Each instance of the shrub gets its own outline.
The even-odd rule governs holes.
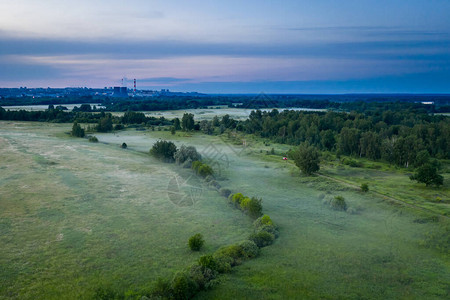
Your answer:
[[[197,285],[200,290],[206,289],[212,286],[211,281],[215,279],[216,277],[217,272],[214,271],[210,268],[197,264],[190,266],[189,272],[189,276]]]
[[[182,164],[186,161],[189,160],[194,161],[198,161],[201,159],[201,155],[197,152],[196,148],[192,146],[189,146],[181,145],[174,155],[174,158],[177,164]]]
[[[253,258],[258,256],[260,251],[258,247],[253,241],[249,240],[246,240],[242,242],[238,245],[242,248],[243,257],[246,258]]]
[[[360,187],[362,192],[367,192],[369,191],[369,187],[367,183],[362,183]]]
[[[335,198],[331,200],[330,204],[332,208],[337,210],[341,210],[345,211],[347,209],[347,205],[344,197],[340,196],[336,196],[337,197],[333,197]]]
[[[261,217],[260,217],[256,220],[255,220],[253,224],[254,224],[255,228],[259,228],[263,226],[264,225],[274,225],[273,220],[272,222],[271,217],[265,214]]]
[[[94,136],[90,136],[88,140],[90,142],[97,143],[98,142],[98,138]]]
[[[254,233],[250,235],[249,240],[253,241],[259,248],[267,246],[273,243],[275,236],[267,231],[261,230],[260,232]]]
[[[190,299],[198,290],[198,286],[196,282],[187,274],[183,272],[180,272],[176,274],[172,280],[171,284],[171,288],[173,296],[176,299]]]
[[[262,203],[261,205],[262,199],[257,199],[256,197],[252,197],[248,204],[247,205],[246,211],[251,217],[256,218],[260,216],[261,216],[262,212]]]
[[[269,233],[274,235],[274,236],[276,239],[279,235],[279,233],[276,226],[272,225],[264,225],[258,229],[260,230],[258,231],[265,231]]]
[[[229,198],[231,201],[236,207],[240,208],[241,201],[245,198],[244,197],[242,193],[235,193],[237,194],[233,194],[229,196]]]
[[[176,145],[172,142],[171,141],[159,140],[153,146],[149,152],[157,158],[167,162],[172,162],[174,159],[174,155],[177,150]]]
[[[228,256],[222,254],[218,254],[216,252],[213,256],[215,260],[216,266],[215,265],[216,269],[214,270],[220,273],[227,273],[231,271],[231,266],[234,262],[234,259]]]
[[[152,289],[151,293],[154,297],[159,298],[170,298],[172,293],[171,288],[171,284],[170,280],[163,278],[159,277],[161,278],[158,278]]]
[[[120,130],[124,129],[124,126],[121,124],[117,124],[114,126],[114,130]]]
[[[199,233],[197,233],[189,238],[188,242],[189,248],[193,251],[199,251],[202,247],[204,245],[204,241],[203,236]]]
[[[229,189],[223,188],[221,189],[220,190],[220,194],[224,197],[229,198],[227,197],[231,194],[231,190]]]
[[[239,245],[232,245],[224,247],[223,247],[216,251],[214,255],[217,257],[227,257],[231,258],[230,265],[233,266],[240,264],[240,260],[244,255],[242,247]]]
[[[198,172],[198,170],[202,164],[202,162],[201,162],[197,160],[198,161],[193,161],[191,167],[197,174]]]
[[[202,164],[198,169],[198,174],[203,177],[205,177],[213,175],[213,170],[210,166],[206,164]]]
[[[127,147],[128,147],[126,143],[124,143],[126,142],[122,143],[121,148],[123,149],[127,149]]]
[[[85,135],[85,130],[76,122],[74,122],[71,133],[72,136],[79,137],[84,137]]]

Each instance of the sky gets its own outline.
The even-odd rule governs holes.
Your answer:
[[[293,93],[299,94],[368,93],[450,93],[450,0],[444,0],[322,0],[308,1],[298,0],[270,1],[260,0],[234,1],[192,0],[188,1],[116,0],[79,0],[75,1],[55,0],[1,0],[0,5],[0,87],[102,87],[119,86],[123,77],[128,87],[132,87],[132,81],[136,77],[138,89],[169,89],[173,91],[194,91],[206,93]]]

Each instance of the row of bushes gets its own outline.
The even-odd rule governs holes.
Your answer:
[[[237,193],[233,194],[230,194],[228,197],[229,201],[237,208],[238,208],[249,215],[250,216],[254,218],[261,216],[262,212],[262,203],[261,205],[262,200],[255,197],[250,198],[245,196],[241,193]]]
[[[199,175],[205,178],[208,176],[212,176],[214,173],[214,172],[211,166],[198,160],[197,161],[193,161],[192,164],[191,168]]]
[[[240,265],[243,261],[257,257],[260,252],[260,248],[271,244],[278,235],[277,227],[268,215],[264,215],[256,220],[254,224],[255,229],[248,239],[239,243],[221,248],[212,254],[208,254],[200,257],[197,263],[191,266],[185,270],[177,273],[170,279],[158,279],[150,295],[148,296],[165,299],[189,299],[202,290],[206,290],[217,284],[217,276],[223,273],[227,273],[231,271],[232,267]]]

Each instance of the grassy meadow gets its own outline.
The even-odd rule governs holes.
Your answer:
[[[447,299],[449,295],[450,265],[448,246],[448,218],[444,215],[448,209],[449,179],[445,174],[446,185],[438,189],[426,189],[410,181],[405,174],[355,168],[326,163],[322,170],[323,176],[303,177],[290,161],[283,161],[280,156],[265,154],[273,147],[276,153],[286,152],[289,147],[285,145],[264,145],[260,140],[248,137],[245,149],[240,138],[177,132],[174,136],[167,131],[137,131],[133,129],[113,133],[95,134],[100,143],[90,143],[85,139],[70,138],[65,132],[70,131],[71,124],[56,124],[0,122],[0,298],[31,299],[91,298],[97,286],[112,286],[118,289],[143,289],[159,276],[168,276],[192,263],[201,255],[245,238],[251,231],[251,219],[231,207],[217,192],[208,188],[188,170],[154,160],[147,153],[152,144],[160,138],[174,141],[176,145],[194,145],[215,168],[219,184],[234,191],[263,198],[263,210],[280,226],[280,236],[273,245],[263,248],[259,257],[233,269],[231,273],[221,276],[221,283],[213,289],[196,295],[196,299]],[[206,247],[199,253],[192,253],[186,245],[187,238],[198,231],[205,235]],[[324,201],[338,195],[344,196],[353,213],[332,210]],[[398,203],[390,201],[377,192],[363,193],[354,188],[362,182],[368,182],[371,190],[382,192],[388,185],[387,196],[400,198]],[[400,203],[409,197],[409,201],[432,203],[426,210]],[[443,203],[430,202],[434,194],[442,195]],[[126,150],[119,147],[124,141],[129,146]]]
[[[71,124],[24,123],[0,122],[0,299],[90,299],[97,287],[110,286],[117,289],[137,289],[147,287],[159,276],[168,276],[197,260],[200,255],[245,238],[251,227],[251,222],[238,211],[231,210],[217,193],[205,187],[191,172],[154,160],[148,154],[101,143],[90,143],[85,139],[70,138],[64,133],[70,131]],[[188,237],[198,232],[202,233],[207,241],[204,250],[199,253],[192,253],[187,246]],[[152,143],[150,138],[145,149],[149,149]]]

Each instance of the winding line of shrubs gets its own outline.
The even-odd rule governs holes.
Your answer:
[[[261,248],[270,245],[279,235],[277,227],[268,215],[262,215],[262,199],[246,197],[241,193],[231,194],[230,189],[219,189],[221,185],[217,184],[216,188],[221,195],[225,197],[238,208],[253,218],[255,218],[253,231],[246,240],[239,243],[223,247],[213,253],[201,256],[196,263],[185,269],[176,273],[172,278],[159,278],[150,291],[129,291],[122,294],[111,289],[100,288],[96,292],[94,299],[190,299],[200,291],[209,289],[218,284],[218,274],[231,272],[232,267],[239,265],[243,262],[258,256]],[[149,152],[166,162],[176,161],[179,165],[191,164],[191,168],[208,183],[215,182],[213,169],[208,165],[200,161],[200,156],[194,147],[187,147],[183,146],[177,151],[172,142],[158,141]],[[204,244],[203,235],[196,234],[188,240],[188,247],[194,251],[199,251]]]
[[[277,227],[267,214],[255,220],[254,225],[254,232],[250,235],[248,239],[236,244],[231,245],[220,248],[214,253],[201,256],[197,262],[184,270],[176,273],[171,279],[165,279],[159,278],[151,292],[148,296],[165,299],[190,299],[197,293],[202,290],[206,290],[218,284],[218,274],[229,273],[233,267],[241,264],[245,261],[259,256],[260,248],[270,245],[278,235]]]
[[[235,193],[237,194],[232,194],[228,196],[229,201],[237,208],[238,208],[250,216],[254,218],[261,216],[262,212],[262,199],[259,199],[255,197],[250,198],[245,196],[241,193]]]

